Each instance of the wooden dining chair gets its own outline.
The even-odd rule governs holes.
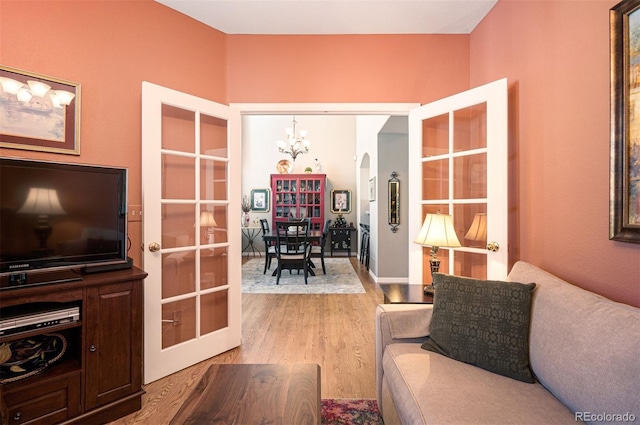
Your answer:
[[[264,237],[270,233],[269,223],[267,219],[260,219],[260,223],[262,231],[263,240],[265,245],[265,265],[264,269],[263,274],[266,274],[266,271],[271,268],[271,263],[272,259],[276,257],[276,253],[275,244],[266,240]]]
[[[327,219],[324,224],[322,236],[321,240],[320,245],[315,245],[311,247],[311,251],[310,258],[320,258],[322,266],[323,274],[326,274],[325,259],[325,248],[329,232],[330,224],[332,220],[331,219]],[[313,263],[309,263],[312,265],[313,267]]]
[[[275,247],[277,260],[276,281],[277,285],[281,276],[282,270],[288,270],[292,273],[292,270],[303,271],[305,284],[308,284],[310,245],[308,241],[309,227],[309,220],[304,220],[300,221],[284,221],[275,223],[276,237],[276,243]]]

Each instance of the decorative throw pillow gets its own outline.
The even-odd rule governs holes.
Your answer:
[[[524,284],[515,282],[485,281],[436,273],[434,277],[435,294],[430,334],[430,338],[422,344],[422,348],[445,355],[453,359],[477,366],[489,371],[529,383],[534,382],[529,366],[529,330],[532,294],[535,283]]]

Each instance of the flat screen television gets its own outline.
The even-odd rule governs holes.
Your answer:
[[[56,282],[55,274],[42,272],[65,272],[79,275],[81,271],[95,267],[127,263],[127,169],[102,166],[59,163],[9,158],[0,158],[0,276],[3,282],[0,289],[48,282],[47,276]]]

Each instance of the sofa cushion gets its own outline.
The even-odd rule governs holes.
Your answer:
[[[532,292],[535,287],[535,283],[522,284],[513,282],[487,281],[436,273],[434,277],[435,294],[432,320],[429,339],[422,344],[423,348],[484,369],[528,383],[534,382],[529,366],[529,332]]]
[[[640,309],[610,300],[570,284],[553,275],[530,264],[520,261],[515,264],[507,278],[516,281],[536,280],[536,288],[532,305],[530,340],[530,361],[533,372],[538,380],[567,406],[577,412],[583,412],[633,415],[636,420],[640,419],[640,341]],[[603,281],[600,286],[609,284]]]
[[[383,357],[384,383],[392,397],[395,408],[383,408],[384,419],[387,424],[387,413],[392,416],[394,412],[399,416],[401,423],[414,425],[427,424],[574,424],[579,423],[573,413],[539,383],[529,384],[496,374],[471,365],[453,360],[445,356],[421,349],[418,343],[399,343],[388,345]]]

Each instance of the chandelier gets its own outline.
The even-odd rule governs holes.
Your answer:
[[[277,141],[277,145],[279,152],[287,154],[291,156],[294,162],[295,162],[297,155],[308,153],[311,144],[310,140],[306,138],[307,132],[306,130],[300,130],[299,135],[296,135],[296,124],[295,115],[293,118],[293,127],[285,130],[287,137],[287,141],[279,140]]]
[[[73,93],[63,90],[56,90],[47,84],[33,80],[29,80],[25,83],[6,77],[0,77],[0,85],[5,94],[15,96],[17,101],[23,104],[29,104],[41,106],[46,106],[47,102],[50,107],[62,108],[69,105],[75,96]]]

